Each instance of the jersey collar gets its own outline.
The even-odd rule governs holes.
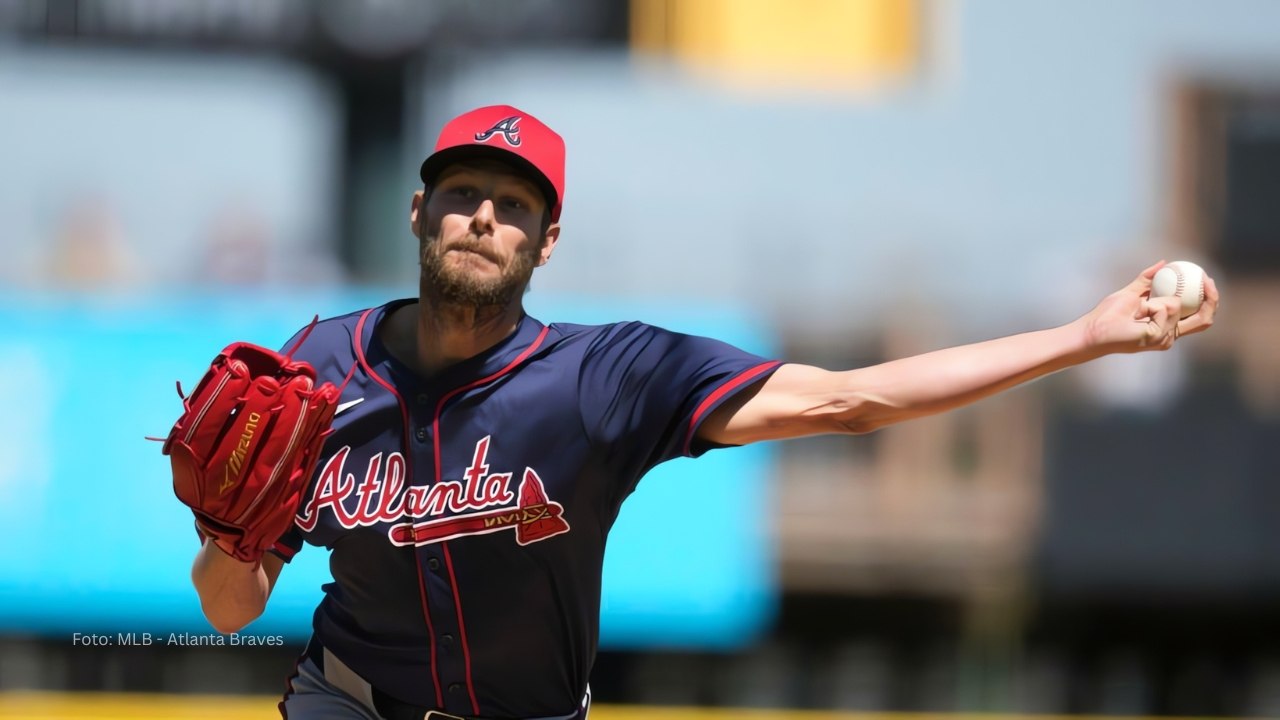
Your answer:
[[[514,332],[485,351],[450,366],[430,378],[424,378],[392,356],[376,333],[377,326],[394,311],[406,305],[418,302],[418,298],[405,298],[392,301],[372,310],[359,339],[369,363],[380,372],[385,371],[400,384],[407,383],[428,391],[440,392],[464,385],[499,371],[511,363],[541,335],[544,325],[527,314],[522,314]]]

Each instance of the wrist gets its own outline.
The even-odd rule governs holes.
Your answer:
[[[1075,360],[1075,364],[1085,362],[1110,354],[1107,343],[1099,336],[1090,316],[1086,315],[1070,323],[1061,327],[1067,356]]]

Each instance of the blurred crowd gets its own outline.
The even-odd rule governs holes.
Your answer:
[[[269,219],[251,198],[232,200],[217,207],[210,216],[194,224],[196,242],[181,244],[181,265],[175,270],[157,268],[153,258],[131,241],[127,223],[106,193],[73,198],[52,217],[47,241],[34,243],[43,251],[28,268],[10,264],[10,286],[27,290],[54,290],[78,292],[146,293],[178,287],[191,289],[284,288],[337,286],[344,282],[345,272],[334,250],[311,243],[283,246]],[[192,228],[184,228],[174,234],[187,236]]]

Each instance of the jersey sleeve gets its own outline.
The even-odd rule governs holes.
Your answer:
[[[294,524],[276,542],[274,546],[267,551],[279,557],[287,563],[291,561],[296,554],[301,550],[304,544],[303,536],[301,530]]]
[[[586,432],[599,447],[606,448],[616,464],[638,476],[661,462],[680,456],[696,457],[718,445],[697,440],[697,429],[710,413],[737,393],[768,377],[780,364],[713,339],[677,333],[641,323],[629,323],[613,327],[595,342],[585,358],[579,381],[580,400]]]
[[[330,321],[319,322],[313,329],[305,326],[296,332],[277,351],[281,353],[288,353],[292,349],[292,359],[309,363],[316,371],[318,381],[340,383],[354,361],[352,350],[352,330],[345,323]]]

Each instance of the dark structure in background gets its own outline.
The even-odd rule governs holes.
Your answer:
[[[1028,644],[1054,647],[1074,670],[1068,693],[1069,712],[1094,712],[1110,691],[1106,683],[1128,682],[1132,711],[1162,714],[1232,716],[1257,714],[1263,675],[1280,647],[1280,528],[1280,418],[1258,416],[1243,401],[1240,385],[1223,369],[1205,367],[1192,374],[1198,379],[1173,412],[1159,415],[1112,413],[1100,418],[1090,410],[1066,405],[1053,417],[1047,455],[1046,515],[1032,582],[1039,602],[1027,629]]]
[[[282,57],[305,63],[327,76],[341,89],[346,116],[342,166],[335,173],[346,184],[339,189],[341,226],[339,255],[357,280],[365,276],[359,245],[369,208],[382,207],[375,195],[382,185],[367,180],[385,171],[388,160],[405,157],[406,126],[417,121],[418,107],[408,102],[409,74],[422,67],[432,68],[433,58],[460,49],[490,48],[497,52],[543,47],[626,46],[628,7],[625,0],[253,0],[183,0],[179,2],[136,2],[132,0],[0,0],[0,37],[11,34],[22,41],[40,44],[127,48],[138,51],[199,52]]]
[[[1210,251],[1223,268],[1244,275],[1274,275],[1280,272],[1280,81],[1264,85],[1206,82],[1189,89],[1190,139],[1194,148],[1192,161],[1198,169],[1194,179],[1195,228],[1201,245]]]

